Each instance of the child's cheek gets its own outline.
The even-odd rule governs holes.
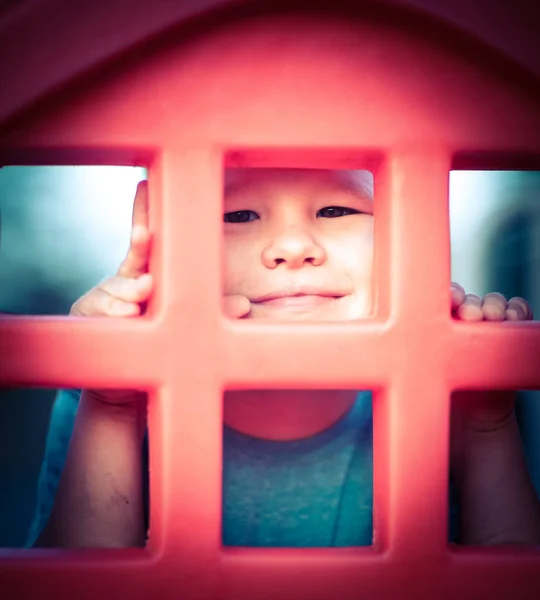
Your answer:
[[[352,231],[342,235],[334,246],[334,251],[337,256],[339,264],[343,265],[354,281],[361,285],[366,285],[370,281],[373,268],[373,257],[374,253],[372,228],[367,226],[358,231]]]
[[[372,309],[373,297],[373,240],[371,228],[367,228],[360,232],[356,231],[351,235],[342,238],[337,254],[337,262],[343,266],[348,279],[353,285],[355,292],[355,297],[349,309],[348,319],[368,318]]]
[[[226,236],[224,241],[223,250],[223,276],[224,294],[231,294],[246,293],[253,290],[253,279],[258,275],[255,273],[256,253],[252,245],[247,242],[242,236],[228,237]]]
[[[226,294],[231,294],[236,293],[240,282],[242,279],[241,247],[236,240],[230,238],[230,236],[226,236],[223,247],[223,261],[222,265],[224,292]]]
[[[372,312],[372,303],[371,290],[364,289],[357,294],[348,309],[346,320],[356,320],[369,318]]]

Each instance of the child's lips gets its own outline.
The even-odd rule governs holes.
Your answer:
[[[303,295],[283,296],[262,301],[257,303],[258,306],[279,309],[299,309],[303,310],[320,307],[331,303],[342,296],[334,296],[311,294],[301,294]]]

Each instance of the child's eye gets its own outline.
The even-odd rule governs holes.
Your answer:
[[[320,209],[317,213],[317,218],[335,218],[353,214],[359,214],[360,211],[350,208],[335,206],[330,206]]]
[[[254,211],[248,210],[242,210],[240,211],[229,212],[224,214],[224,222],[233,223],[243,223],[255,220],[260,217]]]

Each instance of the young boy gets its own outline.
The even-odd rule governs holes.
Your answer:
[[[366,546],[372,543],[372,455],[371,396],[365,391],[228,391],[224,403],[223,540],[225,545],[292,547]],[[224,307],[231,318],[340,321],[367,317],[370,312],[373,246],[373,182],[370,173],[289,169],[237,169],[226,173],[224,228],[225,272]],[[39,546],[90,547],[144,546],[148,522],[146,453],[141,451],[145,437],[145,395],[137,391],[86,390],[81,393],[62,391],[56,401],[38,493],[38,512],[29,543]],[[460,528],[451,532],[451,539],[469,544],[540,543],[540,506],[525,467],[513,406],[515,397],[509,393],[457,393],[453,406],[451,468],[460,500]],[[116,276],[101,283],[74,304],[70,314],[89,316],[136,316],[152,291],[152,277],[147,271],[150,248],[146,183],[140,183],[136,193],[130,249]],[[532,313],[524,300],[516,297],[507,302],[500,294],[489,294],[482,299],[451,284],[452,309],[457,319],[474,320],[532,319]]]

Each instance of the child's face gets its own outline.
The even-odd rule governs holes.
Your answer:
[[[371,174],[364,172],[285,169],[234,169],[226,172],[225,207],[225,294],[237,294],[245,296],[251,301],[251,318],[325,320],[349,320],[368,316],[371,306],[373,247],[373,207]]]

